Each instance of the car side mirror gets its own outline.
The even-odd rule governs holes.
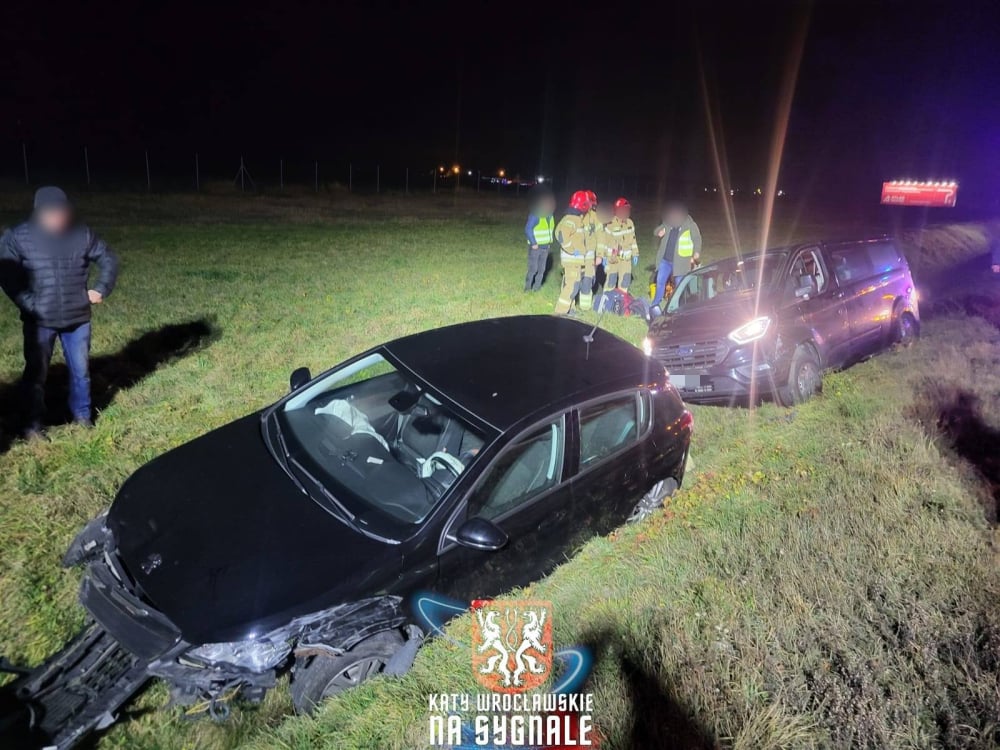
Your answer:
[[[505,547],[509,539],[508,535],[490,520],[480,517],[474,517],[464,522],[457,530],[455,534],[455,541],[462,546],[480,551],[497,551]]]
[[[289,380],[290,391],[295,391],[311,381],[312,377],[309,367],[299,367],[291,373]]]

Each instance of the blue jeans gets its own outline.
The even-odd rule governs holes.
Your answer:
[[[670,277],[672,270],[672,263],[665,259],[660,261],[657,271],[656,282],[656,288],[655,297],[652,303],[653,306],[661,305],[665,292],[666,285]]]
[[[91,402],[89,368],[89,357],[91,338],[91,323],[87,322],[70,329],[53,329],[26,320],[23,325],[25,366],[22,381],[25,392],[27,414],[29,425],[37,426],[45,415],[45,384],[56,338],[60,341],[69,372],[69,407],[74,420],[91,419]]]

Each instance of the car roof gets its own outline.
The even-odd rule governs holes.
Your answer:
[[[459,324],[436,329],[398,339],[384,345],[387,351],[441,394],[483,421],[502,431],[539,412],[553,413],[599,395],[648,382],[652,363],[639,349],[607,331],[597,329],[589,346],[583,337],[591,332],[592,326],[569,318],[542,315],[496,318]]]

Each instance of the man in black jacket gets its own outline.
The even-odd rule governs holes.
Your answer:
[[[30,220],[4,233],[0,241],[0,285],[19,309],[23,323],[25,367],[22,380],[27,414],[26,437],[40,435],[45,410],[44,386],[56,338],[60,341],[70,375],[69,406],[74,422],[87,427],[92,426],[89,368],[89,355],[91,335],[91,306],[102,302],[113,290],[118,272],[118,260],[114,253],[86,225],[74,223],[71,205],[64,191],[56,187],[42,187],[35,193],[33,214]],[[89,285],[90,264],[98,265],[97,281]]]

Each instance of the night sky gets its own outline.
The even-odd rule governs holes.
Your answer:
[[[967,193],[1000,193],[1000,18],[996,2],[656,3],[656,9],[630,10],[625,4],[473,3],[442,2],[417,4],[272,2],[75,3],[7,1],[0,31],[4,68],[0,78],[0,177],[18,178],[22,140],[39,159],[76,161],[84,144],[106,169],[126,168],[147,147],[163,162],[199,151],[209,164],[231,164],[240,152],[255,160],[376,162],[426,168],[455,161],[474,168],[587,179],[592,175],[640,175],[688,186],[714,181],[702,91],[702,76],[722,129],[733,184],[749,189],[764,181],[782,76],[788,72],[797,30],[807,29],[786,146],[782,184],[801,193],[861,190],[890,177],[957,177]]]

